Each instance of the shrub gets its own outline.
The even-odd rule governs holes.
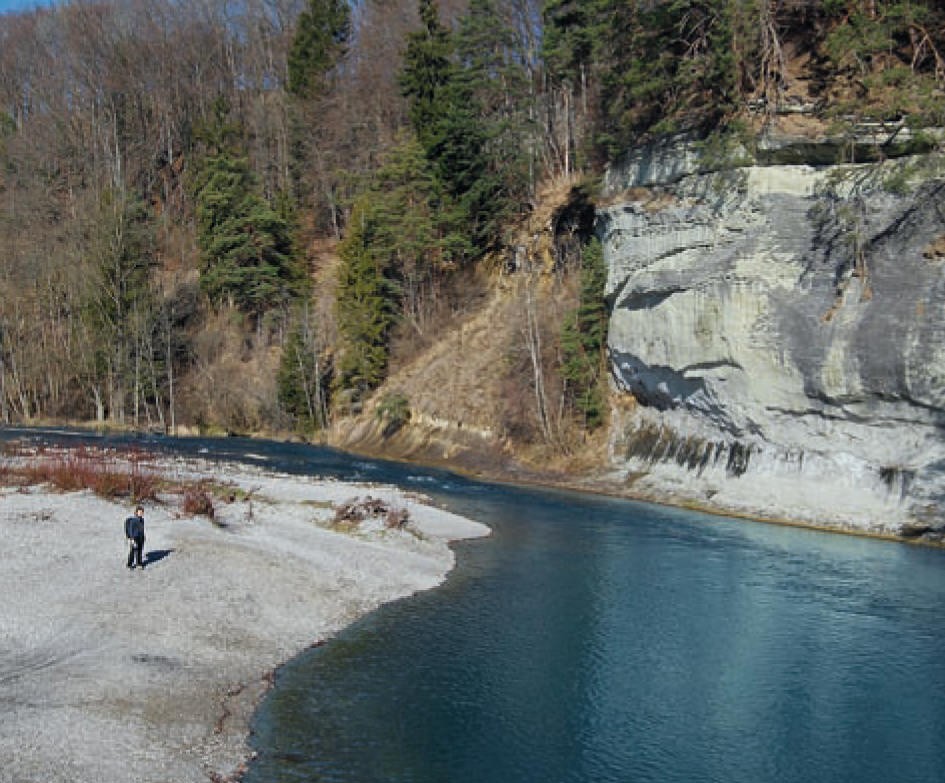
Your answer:
[[[409,519],[409,514],[406,509],[392,507],[382,500],[367,497],[350,501],[338,507],[333,522],[336,527],[351,528],[368,518],[383,518],[385,526],[389,529],[404,529]]]
[[[388,510],[385,519],[386,528],[400,530],[405,528],[409,518],[409,512],[404,508],[392,508]]]
[[[398,393],[386,394],[376,409],[377,420],[386,422],[383,432],[383,437],[390,437],[403,427],[411,419],[411,412],[408,397]]]
[[[49,457],[42,456],[18,470],[28,483],[46,483],[63,491],[75,491],[87,489],[104,498],[131,497],[137,502],[156,499],[158,488],[157,478],[153,474],[140,470],[140,456],[132,459],[130,469],[116,464],[107,453],[83,448],[73,452],[59,453]]]
[[[183,491],[182,509],[186,514],[207,516],[209,519],[213,519],[215,515],[215,510],[212,496],[205,483],[201,482],[193,485],[186,486]]]

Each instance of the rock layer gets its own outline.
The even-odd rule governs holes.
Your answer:
[[[945,180],[934,155],[872,165],[751,167],[699,174],[691,147],[677,154],[667,146],[646,151],[607,177],[611,207],[599,211],[598,226],[609,268],[608,292],[613,308],[608,347],[616,387],[639,404],[617,406],[611,459],[641,493],[700,503],[721,509],[880,532],[921,529],[933,537],[940,525],[938,509],[945,492],[945,324],[941,318],[945,301]]]

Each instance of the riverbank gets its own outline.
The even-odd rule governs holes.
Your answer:
[[[826,515],[808,505],[802,489],[768,481],[769,492],[760,503],[737,491],[734,484],[724,492],[708,490],[695,480],[690,487],[677,483],[675,491],[645,486],[648,482],[611,466],[586,464],[578,473],[536,467],[502,452],[497,446],[490,447],[474,438],[462,445],[448,437],[433,439],[418,447],[416,443],[405,443],[400,433],[387,440],[369,437],[329,438],[308,442],[284,433],[261,432],[245,436],[251,439],[272,439],[331,447],[353,456],[447,470],[469,478],[501,484],[570,490],[649,503],[752,522],[945,549],[945,524],[936,509],[929,509],[928,519],[903,520],[892,492],[885,509],[858,509],[856,500],[847,487],[836,495],[838,501],[843,497],[855,507],[849,509],[844,502],[834,502],[832,514]],[[81,432],[112,435],[112,429],[99,429],[89,423],[72,423],[68,427]],[[47,422],[54,435],[59,432],[60,422]],[[38,432],[37,428],[25,427],[23,433]],[[116,429],[121,433],[135,433],[133,429]],[[831,487],[827,485],[822,490],[829,493]]]
[[[215,502],[213,519],[183,513],[179,498],[164,494],[146,505],[147,567],[128,571],[122,521],[131,512],[127,503],[103,499],[87,491],[60,493],[42,485],[0,488],[0,589],[10,598],[0,609],[0,705],[0,751],[4,758],[0,781],[50,783],[200,782],[228,779],[248,756],[248,720],[276,667],[310,645],[317,644],[381,604],[440,583],[455,562],[448,541],[488,534],[485,526],[432,507],[420,497],[396,489],[274,474],[248,468],[160,458],[140,467],[179,482],[207,481],[230,490]],[[353,513],[338,513],[353,503],[361,507]]]
[[[636,472],[618,461],[603,458],[613,447],[602,439],[586,443],[581,451],[559,460],[541,459],[541,453],[516,454],[505,451],[500,444],[470,431],[411,424],[387,438],[375,419],[362,419],[358,425],[335,429],[332,445],[347,452],[375,458],[439,467],[485,481],[572,490],[633,500],[757,522],[936,547],[945,545],[945,521],[934,503],[910,509],[895,481],[877,491],[866,491],[853,475],[825,473],[814,478],[766,469],[742,476],[731,474],[724,465],[704,470],[690,470],[672,460],[643,465]]]
[[[575,475],[530,467],[508,460],[498,461],[498,468],[490,467],[488,456],[468,453],[441,457],[431,450],[418,457],[407,457],[402,454],[391,454],[381,450],[343,444],[338,446],[348,453],[371,459],[383,459],[448,470],[472,479],[507,485],[567,490],[641,502],[756,523],[804,529],[823,533],[845,535],[936,548],[945,548],[945,524],[940,519],[904,525],[895,520],[896,514],[890,513],[888,521],[869,521],[867,514],[859,515],[856,509],[851,510],[838,507],[830,519],[813,511],[805,510],[803,503],[788,504],[780,491],[783,507],[791,506],[791,513],[774,502],[758,503],[716,495],[709,501],[704,493],[693,491],[662,492],[652,489],[643,489],[635,477],[622,472],[598,467]],[[780,488],[772,486],[772,498]],[[731,501],[726,503],[715,502],[718,498]]]

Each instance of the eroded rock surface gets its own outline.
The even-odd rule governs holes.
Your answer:
[[[706,174],[694,173],[690,150],[681,162],[666,148],[636,158],[623,170],[610,173],[611,206],[600,213],[598,224],[609,266],[608,293],[613,303],[609,348],[616,386],[642,404],[623,406],[612,438],[613,462],[646,494],[673,496],[726,509],[883,532],[898,532],[903,525],[926,524],[932,537],[940,527],[939,507],[945,494],[945,322],[942,317],[945,301],[945,181],[938,158],[927,156],[868,166],[769,166]]]

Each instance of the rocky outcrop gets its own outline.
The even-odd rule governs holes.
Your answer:
[[[609,344],[614,383],[627,404],[617,404],[611,446],[613,464],[640,493],[746,513],[881,532],[927,528],[926,537],[941,529],[945,476],[945,167],[932,155],[863,166],[754,166],[701,175],[691,146],[680,153],[670,145],[643,151],[607,178],[611,206],[599,211],[598,226],[609,268],[608,294],[613,305]]]

